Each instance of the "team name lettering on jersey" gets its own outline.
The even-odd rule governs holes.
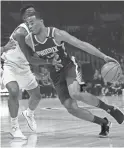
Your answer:
[[[40,56],[44,56],[49,54],[52,53],[58,52],[57,46],[53,46],[55,47],[48,48],[41,51],[37,51],[37,54]]]

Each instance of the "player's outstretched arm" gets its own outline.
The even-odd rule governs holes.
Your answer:
[[[31,48],[27,45],[25,41],[25,37],[27,36],[27,32],[26,34],[25,31],[23,28],[19,28],[16,32],[13,37],[18,43],[22,51],[29,62],[30,64],[35,65],[41,65],[50,64],[53,62],[46,60],[40,59],[39,57],[35,57],[33,56],[33,52]]]
[[[55,31],[55,37],[57,40],[58,38],[60,42],[63,41],[64,41],[84,51],[88,53],[96,56],[100,58],[105,60],[107,62],[111,61],[115,61],[117,62],[116,60],[112,58],[107,56],[103,53],[98,50],[97,48],[90,44],[86,42],[82,41],[71,35],[65,31],[57,29]]]

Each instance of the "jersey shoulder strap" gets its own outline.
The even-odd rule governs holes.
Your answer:
[[[18,26],[23,28],[27,31],[28,35],[30,32],[28,26],[24,23],[23,23]]]
[[[57,28],[53,27],[52,28],[51,30],[53,42],[58,46],[63,46],[64,42],[62,40],[60,44],[57,43],[55,39],[55,29]]]
[[[47,38],[53,38],[52,34],[53,30],[53,27],[48,27],[48,31],[49,29]]]

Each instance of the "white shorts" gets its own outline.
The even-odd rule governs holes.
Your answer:
[[[2,77],[2,85],[5,86],[10,82],[15,81],[17,82],[20,88],[21,89],[26,90],[30,90],[35,88],[39,85],[38,84],[33,73],[31,71],[29,66],[28,65],[26,69],[26,65],[23,70],[22,68],[21,71],[19,68],[12,66],[14,65],[9,66],[11,65],[6,65],[5,64],[4,69]]]

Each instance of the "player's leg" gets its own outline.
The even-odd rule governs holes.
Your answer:
[[[13,72],[10,67],[4,67],[3,76],[3,78],[2,76],[4,86],[6,86],[6,89],[7,87],[9,93],[8,106],[11,118],[11,133],[14,138],[18,138],[17,137],[19,138],[26,139],[26,138],[22,133],[20,130],[18,121],[18,117],[19,103],[19,99],[18,101],[19,95],[19,86],[15,78],[15,76]]]
[[[37,85],[37,87],[31,90],[27,90],[27,92],[28,92],[30,96],[28,104],[28,106],[27,110],[23,111],[22,113],[23,115],[26,119],[31,130],[35,132],[36,132],[37,128],[37,126],[36,122],[34,118],[34,112],[38,105],[41,99],[40,89]]]
[[[94,96],[91,94],[86,92],[84,93],[85,92],[80,92],[79,90],[80,86],[79,88],[79,83],[75,80],[76,74],[75,70],[75,66],[73,66],[68,70],[66,70],[66,79],[68,87],[69,93],[72,98],[83,102],[96,107],[100,108],[104,110],[116,119],[116,120],[120,125],[124,120],[124,116],[122,112],[116,108],[110,105],[108,105],[95,96]]]
[[[17,79],[19,79],[20,80],[20,84],[22,88],[26,90],[30,96],[28,104],[28,106],[27,110],[23,111],[22,113],[23,115],[26,119],[31,130],[35,132],[36,132],[37,127],[36,122],[34,118],[34,112],[38,105],[41,99],[40,88],[39,86],[38,88],[38,84],[36,80],[34,75],[33,75],[30,70],[28,73],[24,73],[26,74],[21,77]]]
[[[26,91],[28,92],[30,96],[28,104],[29,108],[31,111],[35,111],[35,110],[37,107],[42,97],[41,96],[40,92],[40,88],[38,85],[36,88],[29,90]]]
[[[109,130],[110,123],[106,118],[104,119],[98,117],[93,115],[91,112],[85,109],[78,107],[76,100],[72,99],[70,96],[68,89],[67,83],[65,79],[63,77],[63,80],[61,79],[62,80],[57,83],[54,83],[55,88],[61,102],[67,110],[69,113],[78,118],[88,121],[101,125],[103,125],[105,127],[106,131],[103,131],[105,132],[101,134],[104,136],[107,136],[108,133],[107,133]],[[60,80],[59,78],[58,80]]]
[[[6,88],[8,89],[9,95],[8,105],[10,113],[10,115],[12,118],[16,118],[18,114],[19,104],[19,99],[18,101],[19,93],[19,87],[17,82],[16,81],[12,81],[6,84]]]
[[[94,115],[89,111],[82,108],[78,107],[77,102],[77,100],[71,98],[69,93],[66,81],[64,81],[61,83],[56,85],[55,88],[59,97],[59,98],[61,102],[68,111],[68,112],[77,117],[83,119],[87,121],[89,121],[93,122],[94,118]],[[107,121],[103,121],[103,123],[105,122]]]
[[[88,110],[82,108],[78,106],[76,100],[72,99],[69,94],[67,85],[66,81],[63,81],[62,83],[55,85],[55,88],[61,102],[70,114],[71,114],[76,117],[84,120],[87,121],[98,124],[101,126],[102,124],[102,128],[103,126],[105,130],[100,133],[101,136],[107,136],[109,132],[109,126],[112,124],[106,119],[108,118],[101,118],[97,116],[95,116]]]

